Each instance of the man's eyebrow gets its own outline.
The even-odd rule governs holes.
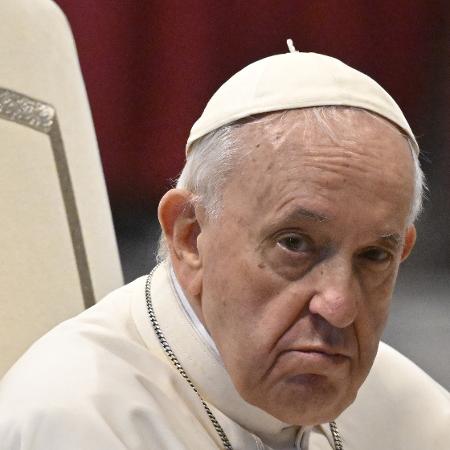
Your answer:
[[[287,215],[286,219],[289,221],[292,220],[299,220],[306,219],[311,220],[315,222],[327,222],[331,219],[326,216],[303,207],[299,207]],[[402,236],[398,233],[387,233],[389,234],[384,234],[379,237],[379,241],[389,244],[393,247],[397,248],[401,246],[403,241]]]
[[[391,233],[393,234],[387,234],[380,236],[380,241],[388,243],[394,247],[400,247],[402,243],[402,238],[400,234],[396,233]]]
[[[306,219],[311,220],[315,222],[324,222],[329,221],[329,218],[323,215],[313,211],[307,209],[302,207],[298,208],[297,208],[293,211],[287,216],[287,220],[297,220]]]

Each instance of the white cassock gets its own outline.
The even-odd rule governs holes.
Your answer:
[[[0,450],[141,450],[168,449],[210,450],[224,447],[196,394],[176,370],[163,351],[149,320],[145,296],[145,276],[113,292],[98,304],[76,317],[61,324],[34,344],[3,379],[0,392]],[[154,273],[152,284],[152,301],[158,321],[171,347],[217,418],[235,450],[289,449],[330,450],[333,442],[328,424],[303,429],[285,424],[246,402],[238,395],[213,345],[178,294],[167,265],[163,264]],[[381,344],[375,363],[355,402],[336,421],[346,450],[450,450],[450,398],[449,393],[410,361],[385,344]]]

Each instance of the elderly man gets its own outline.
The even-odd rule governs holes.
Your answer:
[[[163,196],[158,213],[163,231],[159,264],[150,274],[113,293],[90,310],[62,324],[36,343],[4,379],[0,400],[0,438],[2,450],[237,449],[359,450],[364,449],[449,449],[450,409],[449,394],[406,358],[380,341],[399,265],[409,254],[416,240],[414,221],[420,211],[423,181],[415,139],[401,111],[389,95],[370,78],[330,57],[296,52],[291,47],[291,53],[266,58],[243,69],[218,90],[191,131],[187,149],[187,162],[176,187]]]

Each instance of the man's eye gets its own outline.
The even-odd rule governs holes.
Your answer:
[[[278,240],[278,244],[282,247],[292,252],[306,252],[311,250],[311,246],[307,239],[300,235],[290,235],[282,237]]]
[[[366,259],[373,262],[378,263],[384,263],[389,262],[392,258],[392,254],[389,252],[383,249],[377,248],[372,248],[363,252],[361,256]]]

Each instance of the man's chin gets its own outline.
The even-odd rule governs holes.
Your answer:
[[[288,381],[282,389],[272,391],[269,395],[263,395],[253,401],[249,398],[248,401],[283,422],[292,425],[311,426],[332,421],[336,419],[356,398],[357,391],[330,382],[322,376],[309,374],[294,377]]]

